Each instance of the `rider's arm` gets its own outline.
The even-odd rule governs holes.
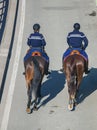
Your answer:
[[[27,41],[27,45],[30,46],[31,46],[31,33]]]
[[[42,46],[44,47],[46,44],[46,42],[42,34],[41,34]]]
[[[88,45],[88,41],[87,37],[83,34],[83,35],[84,46],[83,44],[84,51]]]
[[[67,38],[67,42],[70,48],[71,45],[70,44],[70,39],[69,35],[71,34],[68,34]]]

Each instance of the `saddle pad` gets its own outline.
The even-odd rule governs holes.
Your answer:
[[[71,55],[76,55],[74,54],[81,55],[87,62],[88,58],[88,57],[85,51],[80,49],[68,49],[67,51],[66,49],[66,53],[65,51],[63,55],[63,60],[66,60],[67,57]]]
[[[47,61],[48,60],[44,52],[43,53],[41,49],[37,49],[33,48],[35,49],[29,49],[27,52],[27,53],[24,58],[24,61],[28,59],[29,57],[34,56],[41,56]]]

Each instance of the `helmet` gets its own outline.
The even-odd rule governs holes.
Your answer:
[[[40,29],[40,25],[36,23],[36,24],[33,25],[33,30],[39,30]]]
[[[74,27],[75,30],[79,30],[80,28],[80,24],[79,23],[75,23],[73,27]]]

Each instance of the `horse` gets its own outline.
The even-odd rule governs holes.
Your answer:
[[[69,100],[68,109],[72,111],[77,104],[77,100],[76,99],[79,88],[83,77],[83,75],[85,71],[86,66],[86,62],[84,58],[78,53],[74,52],[76,53],[73,53],[70,55],[64,60],[63,61],[63,70],[65,74],[67,82],[69,96]]]
[[[32,111],[30,107],[31,105],[32,95],[32,91],[34,95],[35,96],[35,100],[33,102],[33,110],[38,110],[38,106],[37,106],[39,102],[39,101],[41,98],[41,86],[42,80],[45,74],[45,69],[47,65],[47,63],[45,59],[43,58],[39,52],[36,52],[31,55],[33,56],[31,56],[24,61],[25,74],[25,78],[26,82],[28,99],[26,111],[29,115]]]

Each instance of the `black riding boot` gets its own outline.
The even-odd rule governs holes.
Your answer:
[[[45,69],[45,74],[47,75],[51,73],[48,71],[49,69],[49,63],[47,63]]]
[[[88,62],[87,60],[85,67],[85,74],[87,74],[91,71],[89,70],[88,69]]]
[[[64,66],[63,68],[64,64],[63,66],[63,60],[62,62],[62,68],[59,70],[62,72],[64,72]]]

